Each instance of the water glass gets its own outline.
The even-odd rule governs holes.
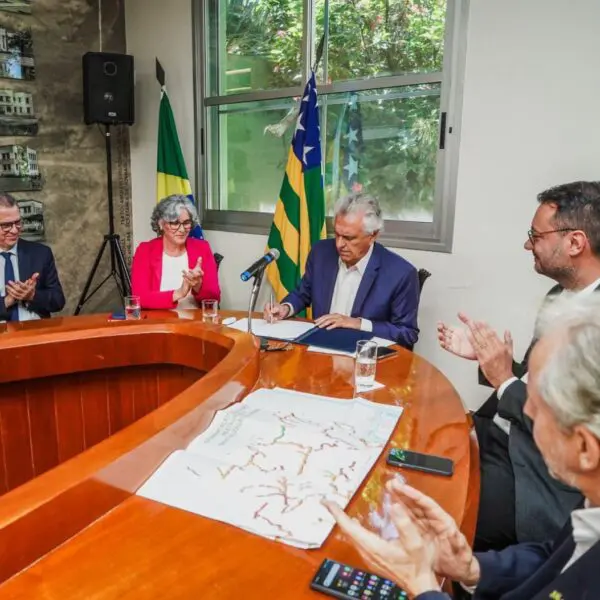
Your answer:
[[[125,296],[124,300],[125,314],[126,320],[137,320],[141,319],[141,311],[140,296]]]
[[[216,324],[218,317],[218,301],[213,299],[209,299],[207,300],[202,300],[201,304],[202,308],[202,318],[203,322],[208,323]]]
[[[357,342],[356,347],[354,378],[355,386],[356,390],[365,389],[372,387],[375,381],[377,354],[377,343],[370,340],[361,340]]]

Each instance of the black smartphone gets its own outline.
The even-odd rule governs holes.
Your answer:
[[[397,354],[397,351],[391,348],[382,346],[378,346],[377,351],[377,359],[380,360],[384,359],[395,354]]]
[[[410,451],[397,448],[390,449],[387,459],[387,463],[393,466],[404,467],[431,473],[449,476],[453,475],[454,465],[452,460],[447,458]]]
[[[312,589],[337,598],[356,600],[408,600],[407,594],[391,581],[368,572],[357,569],[330,559],[325,559],[311,582]]]

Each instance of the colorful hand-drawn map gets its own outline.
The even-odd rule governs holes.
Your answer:
[[[341,400],[275,388],[257,390],[238,403],[218,413],[209,428],[194,440],[186,450],[173,453],[138,491],[138,495],[236,526],[265,537],[303,548],[320,547],[335,523],[321,503],[322,499],[334,500],[344,507],[356,491],[385,446],[402,412],[401,407],[378,404],[361,399]]]

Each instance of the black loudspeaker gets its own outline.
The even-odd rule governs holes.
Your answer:
[[[87,52],[82,58],[83,74],[84,118],[86,124],[98,123],[110,125],[115,124],[123,124],[132,125],[134,121],[134,63],[133,56],[122,54],[99,52]]]

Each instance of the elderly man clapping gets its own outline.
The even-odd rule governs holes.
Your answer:
[[[542,312],[538,325],[540,341],[533,350],[529,365],[528,399],[523,411],[533,422],[534,439],[552,476],[582,492],[586,499],[585,506],[574,510],[557,539],[544,543],[517,544],[499,552],[474,553],[451,517],[432,500],[411,487],[394,482],[387,485],[394,499],[391,516],[398,533],[397,539],[387,541],[365,529],[335,505],[327,505],[341,527],[374,571],[395,581],[417,600],[439,600],[449,597],[441,592],[438,577],[448,577],[473,590],[475,599],[523,600],[600,598],[600,483],[600,298],[575,296],[558,298]]]

